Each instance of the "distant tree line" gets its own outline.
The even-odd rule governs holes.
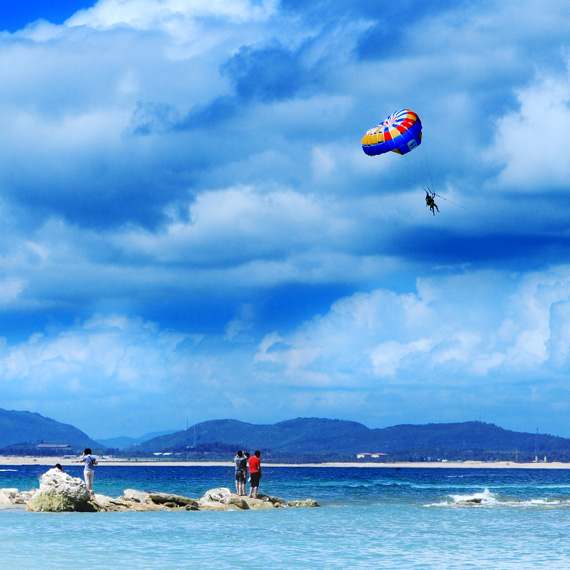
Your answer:
[[[526,450],[499,451],[478,449],[453,449],[442,447],[422,447],[390,451],[386,456],[357,458],[355,453],[317,452],[305,452],[301,453],[283,452],[260,447],[263,461],[267,463],[282,463],[286,464],[305,463],[382,463],[405,462],[471,461],[483,461],[487,462],[502,461],[525,463],[534,461],[536,456],[540,462],[546,457],[548,462],[570,462],[570,449],[541,450],[537,453]],[[137,459],[174,459],[184,461],[231,461],[238,449],[251,452],[255,451],[241,444],[230,444],[218,441],[209,443],[201,443],[194,446],[185,445],[168,447],[155,454],[135,447],[127,450],[105,448],[93,449],[94,453],[101,455],[109,455]],[[51,448],[37,448],[44,441],[20,443],[0,448],[0,455],[41,457],[55,455]],[[71,450],[64,452],[79,455],[84,449],[72,445]]]
[[[378,463],[411,462],[464,461],[483,461],[487,462],[502,461],[525,463],[535,461],[536,454],[528,451],[521,451],[463,450],[434,447],[428,447],[394,451],[385,456],[375,457],[357,458],[355,454],[328,452],[317,452],[299,453],[283,452],[261,448],[262,461],[270,463],[296,464],[300,463]],[[162,453],[168,453],[170,457],[180,460],[195,461],[232,461],[238,448],[244,451],[254,452],[243,445],[214,442],[198,444],[194,446],[180,446],[164,449]],[[569,450],[548,452],[542,451],[538,454],[538,460],[542,461],[546,455],[548,461],[570,462],[570,448]],[[105,453],[126,457],[138,458],[159,457],[144,451],[130,451],[106,450]]]
[[[11,445],[0,448],[0,455],[9,456],[29,456],[33,457],[58,456],[59,453],[80,455],[83,451],[85,447],[71,446],[63,452],[54,450],[56,448],[48,447],[38,447],[38,445],[47,443],[43,441],[38,441],[36,442],[25,442]],[[97,452],[101,452],[103,450],[96,450]]]

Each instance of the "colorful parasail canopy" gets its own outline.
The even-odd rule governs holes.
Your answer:
[[[388,117],[384,122],[369,130],[362,139],[362,147],[364,152],[368,155],[373,156],[385,153],[390,151],[402,154],[406,154],[421,144],[422,132],[422,127],[420,119],[416,113],[408,109],[403,109]]]

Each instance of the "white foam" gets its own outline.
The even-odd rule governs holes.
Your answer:
[[[496,496],[487,489],[486,488],[483,492],[475,493],[468,495],[450,495],[453,500],[454,504],[468,502],[473,502],[480,501],[480,503],[486,506],[494,505],[498,503]]]
[[[565,507],[570,507],[570,498],[537,498],[525,499],[507,498],[493,493],[486,489],[482,492],[457,495],[450,495],[451,501],[447,500],[423,505],[426,507],[444,507],[469,505],[487,507],[522,508],[544,508],[560,506]]]

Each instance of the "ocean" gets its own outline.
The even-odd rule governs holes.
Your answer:
[[[570,470],[543,469],[425,468],[272,467],[265,464],[259,492],[289,500],[311,498],[319,501],[320,508],[293,508],[264,511],[209,512],[29,513],[20,509],[0,509],[1,565],[7,569],[61,569],[92,568],[129,570],[228,569],[269,570],[362,569],[413,570],[418,569],[570,570]],[[166,492],[198,498],[208,489],[225,486],[234,490],[233,469],[228,467],[102,466],[96,467],[95,492],[117,497],[126,489]],[[38,478],[48,468],[40,466],[0,467],[0,488],[12,487],[27,490],[38,487]],[[82,476],[82,466],[65,468],[73,476]],[[481,499],[477,505],[462,506],[460,502]]]

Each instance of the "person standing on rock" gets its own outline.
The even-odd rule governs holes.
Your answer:
[[[251,481],[249,494],[249,498],[257,498],[260,478],[261,478],[260,451],[256,450],[253,456],[249,458],[249,469]]]
[[[244,456],[246,460],[246,483],[250,483],[249,466],[250,453],[248,452],[244,452]],[[244,493],[245,491],[245,486],[244,488]]]
[[[240,449],[234,459],[235,465],[236,492],[238,496],[245,496],[245,487],[247,468],[247,460],[242,451]]]
[[[249,476],[249,463],[250,453],[248,452],[244,452],[244,456],[246,459],[246,481],[248,482],[250,481]]]
[[[79,460],[85,463],[84,472],[84,477],[87,488],[89,491],[93,491],[94,466],[98,464],[96,459],[91,454],[92,452],[90,448],[86,448]]]

